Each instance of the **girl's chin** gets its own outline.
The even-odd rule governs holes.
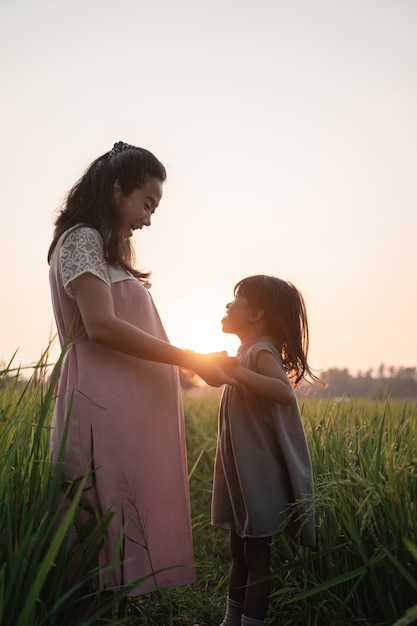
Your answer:
[[[222,321],[222,332],[228,334],[233,333],[233,331],[229,329],[226,321]]]

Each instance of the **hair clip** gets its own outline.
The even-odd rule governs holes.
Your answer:
[[[118,154],[127,150],[132,150],[136,149],[136,147],[130,144],[125,143],[125,142],[120,141],[116,143],[115,143],[113,147],[109,153],[108,154],[108,160],[110,160],[114,155]]]

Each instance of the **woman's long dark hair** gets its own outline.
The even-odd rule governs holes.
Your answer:
[[[240,280],[234,288],[234,294],[244,296],[252,306],[263,308],[269,334],[275,339],[276,346],[280,352],[285,370],[296,386],[307,376],[316,381],[320,381],[312,372],[308,363],[309,335],[308,323],[305,303],[302,296],[295,286],[288,282],[272,276],[262,275],[256,275]]]
[[[112,265],[118,265],[130,272],[144,282],[149,275],[141,272],[134,268],[134,251],[129,239],[126,240],[120,235],[122,216],[114,197],[114,183],[118,179],[122,194],[128,195],[136,188],[142,187],[149,178],[157,178],[163,183],[166,179],[166,169],[150,151],[118,141],[111,150],[92,162],[83,175],[69,192],[63,207],[56,218],[53,240],[48,252],[49,263],[58,240],[64,232],[76,225],[86,225],[94,228],[101,234],[104,244],[104,254],[107,262]]]

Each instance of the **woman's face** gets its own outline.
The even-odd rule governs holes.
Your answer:
[[[136,188],[128,195],[124,195],[121,191],[119,181],[115,180],[114,190],[114,194],[116,202],[122,214],[122,235],[125,239],[131,237],[136,229],[142,229],[143,226],[150,226],[151,222],[151,218],[157,207],[163,195],[163,183],[157,178],[149,178],[141,188]]]

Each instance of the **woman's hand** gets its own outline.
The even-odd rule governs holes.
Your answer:
[[[181,349],[165,341],[155,337],[116,316],[111,289],[99,278],[88,273],[80,276],[72,281],[72,286],[85,328],[88,336],[91,340],[128,355],[147,360],[176,365],[195,372],[209,385],[218,387],[224,384],[236,385],[234,379],[225,372],[225,368],[237,365],[239,361],[234,357],[228,357],[226,352],[222,352],[210,354],[199,354]]]
[[[228,356],[226,352],[216,352],[218,353],[204,354],[190,353],[191,361],[192,364],[191,369],[209,385],[215,387],[219,387],[225,384],[236,386],[237,382],[226,372],[226,368],[230,368],[234,366],[238,365],[238,358]]]

